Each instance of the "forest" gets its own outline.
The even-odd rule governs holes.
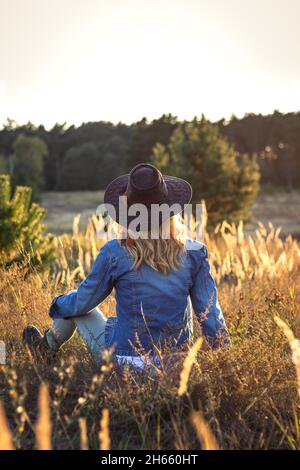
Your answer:
[[[15,177],[16,184],[24,184],[32,187],[34,196],[41,190],[59,190],[66,191],[103,189],[114,177],[126,172],[136,164],[152,160],[154,149],[157,144],[168,146],[171,138],[178,127],[195,126],[206,118],[203,116],[192,121],[179,121],[177,117],[166,113],[157,119],[149,121],[145,118],[130,125],[121,123],[115,124],[103,121],[83,123],[79,126],[62,124],[57,124],[48,130],[43,125],[37,126],[30,123],[19,125],[9,118],[0,131],[0,173],[9,173]],[[228,121],[222,119],[212,124],[218,127],[220,135],[226,138],[236,151],[237,158],[245,155],[250,159],[256,158],[260,171],[260,183],[266,189],[278,188],[295,189],[300,188],[300,112],[286,114],[275,110],[272,114],[267,115],[248,113],[242,119],[232,115]]]

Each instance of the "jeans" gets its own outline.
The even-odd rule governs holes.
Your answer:
[[[55,319],[52,324],[50,330],[46,333],[49,346],[57,349],[71,338],[77,329],[91,354],[94,361],[98,363],[101,358],[101,353],[105,347],[104,338],[105,327],[107,319],[100,309],[96,307],[83,316],[75,318]]]

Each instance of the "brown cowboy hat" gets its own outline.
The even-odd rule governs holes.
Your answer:
[[[171,209],[168,218],[181,212],[190,201],[192,196],[192,189],[190,184],[186,181],[180,178],[172,176],[164,175],[153,165],[146,163],[142,163],[135,166],[128,174],[120,176],[115,179],[107,186],[104,196],[104,203],[110,216],[119,224],[127,227],[138,215],[127,214],[134,204],[143,204],[147,209],[147,218],[146,225],[149,229],[153,223],[151,220],[151,206],[154,204],[166,204]],[[126,217],[124,218],[120,211],[120,207],[125,207]],[[159,225],[163,220],[163,215],[159,216]],[[120,204],[120,196],[123,203]],[[143,229],[141,226],[137,231]]]

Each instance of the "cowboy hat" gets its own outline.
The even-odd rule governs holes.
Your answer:
[[[181,212],[190,201],[192,196],[192,189],[190,184],[186,181],[180,178],[172,176],[164,175],[154,166],[148,163],[142,163],[135,166],[128,174],[120,176],[115,179],[107,186],[104,196],[104,204],[110,216],[119,224],[126,227],[136,218],[135,207],[139,213],[140,204],[145,208],[147,215],[146,220],[140,225],[145,225],[149,228],[153,227],[153,217],[151,217],[151,212],[153,205],[158,206],[164,205],[170,209],[167,215],[160,214],[159,219],[159,225],[167,216],[168,218]],[[144,229],[141,227],[136,227],[137,231]]]

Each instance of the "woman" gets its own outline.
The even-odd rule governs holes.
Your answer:
[[[53,321],[51,328],[42,335],[36,327],[29,326],[24,329],[23,336],[25,342],[33,352],[53,356],[65,342],[69,340],[77,328],[96,362],[100,360],[103,349],[112,347],[119,363],[130,362],[142,367],[147,354],[154,358],[156,349],[167,345],[175,350],[189,343],[192,338],[192,306],[202,328],[203,334],[214,349],[229,342],[227,328],[218,302],[215,283],[211,275],[206,246],[194,240],[181,241],[175,234],[173,216],[182,210],[190,201],[192,193],[189,183],[179,178],[162,175],[157,168],[149,164],[139,164],[131,170],[130,174],[121,176],[112,181],[105,191],[104,201],[112,218],[127,229],[134,218],[130,213],[135,204],[141,204],[146,210],[147,233],[151,238],[146,237],[140,226],[136,226],[135,235],[122,240],[114,239],[102,246],[90,273],[77,289],[54,299],[51,305],[49,313]],[[112,292],[115,287],[117,310],[116,317],[106,317],[97,306]],[[159,204],[163,204],[173,210],[167,215],[160,215],[155,227],[151,211]],[[163,232],[165,228],[170,228],[170,237],[166,238]],[[120,212],[124,206],[124,194],[126,203],[126,217]],[[121,196],[123,207],[119,204]]]

